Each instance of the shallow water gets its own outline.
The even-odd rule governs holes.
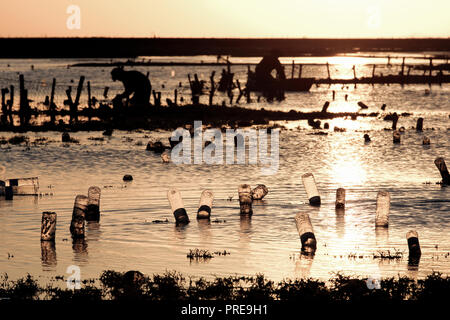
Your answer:
[[[112,137],[99,142],[88,138],[102,136],[100,132],[82,132],[70,134],[81,144],[63,145],[59,133],[25,133],[32,140],[46,136],[51,142],[46,145],[1,146],[0,163],[6,167],[6,178],[39,176],[41,197],[17,197],[12,201],[0,200],[0,270],[15,279],[28,273],[46,278],[64,274],[69,265],[80,265],[82,278],[96,277],[104,269],[123,271],[134,269],[149,274],[175,270],[194,276],[203,276],[263,273],[276,281],[284,277],[312,277],[327,279],[335,272],[366,276],[395,276],[399,274],[420,277],[433,271],[450,272],[450,211],[449,188],[435,184],[441,177],[433,162],[438,155],[450,160],[449,85],[433,86],[430,95],[424,96],[425,86],[413,86],[361,86],[348,88],[321,86],[308,93],[288,94],[288,100],[269,107],[275,109],[319,109],[325,100],[331,100],[331,90],[337,90],[337,100],[331,103],[330,111],[352,110],[360,99],[370,106],[369,112],[378,111],[381,103],[387,103],[389,112],[411,112],[412,116],[400,118],[399,125],[407,128],[400,145],[392,145],[392,131],[384,131],[391,125],[380,118],[338,119],[329,121],[331,129],[327,135],[313,135],[305,121],[284,124],[287,128],[280,132],[280,165],[276,175],[264,176],[257,165],[187,165],[163,164],[159,155],[144,150],[148,140],[167,139],[171,132],[157,131],[115,131]],[[72,246],[69,229],[74,199],[77,194],[86,194],[91,185],[101,186],[101,223],[88,223],[85,246]],[[250,219],[240,218],[237,188],[240,183],[266,184],[270,192],[263,201],[254,204],[254,216]],[[309,212],[318,242],[318,248],[314,259],[300,257],[300,242],[294,220],[296,212]],[[41,212],[57,211],[56,251],[41,249],[40,236]],[[192,223],[184,227],[176,227],[166,195],[170,187],[179,188]],[[375,214],[376,196],[379,189],[391,192],[390,229],[383,231],[375,230]],[[151,67],[153,85],[165,82],[168,91],[189,72],[204,68],[207,76],[212,67],[182,67],[174,78],[168,81],[172,67]],[[201,192],[208,187],[215,195],[212,219],[226,220],[222,223],[197,222],[195,218]],[[412,229],[419,233],[422,255],[418,268],[408,268],[406,232]],[[313,172],[322,198],[322,207],[310,207],[300,177],[307,172]],[[26,78],[51,78],[59,61],[32,60],[25,63],[36,67]],[[206,261],[190,261],[185,255],[193,248],[231,252],[226,256],[218,256]],[[334,207],[335,193],[338,186],[347,189],[347,207],[344,215],[337,215]],[[98,69],[68,69],[61,67],[57,78],[69,79],[68,74],[76,79],[78,72],[92,76]],[[405,256],[398,260],[373,259],[374,252],[402,250]],[[424,134],[411,129],[420,115],[425,118]],[[25,61],[8,60],[11,69],[23,71],[16,65]],[[124,174],[132,174],[135,180],[126,184],[122,180]],[[369,144],[364,144],[363,131],[367,131],[373,141]],[[431,146],[422,146],[423,134],[431,138]],[[109,81],[105,70],[104,84],[99,80],[98,90]],[[335,127],[346,128],[347,132],[332,132]],[[153,220],[166,220],[168,224],[152,224]],[[349,102],[344,101],[343,94],[349,94]],[[269,106],[255,103],[248,107]],[[11,133],[0,133],[9,138]]]

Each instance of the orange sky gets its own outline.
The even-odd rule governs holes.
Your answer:
[[[325,37],[450,37],[450,0],[299,0],[112,0],[2,0],[0,4],[0,37],[45,36],[111,36],[134,37]],[[68,6],[73,4],[80,7],[80,29],[68,29],[66,23],[69,16],[66,12]]]

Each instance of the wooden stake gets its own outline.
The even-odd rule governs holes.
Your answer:
[[[292,62],[292,66],[291,79],[294,79],[295,65],[295,63],[293,59]]]
[[[440,157],[438,158],[436,158],[434,163],[440,172],[440,173],[442,177],[442,183],[445,185],[450,185],[450,175],[445,162],[444,158]]]
[[[251,189],[250,185],[244,184],[243,184],[239,186],[238,191],[240,206],[240,214],[243,215],[251,215],[253,214],[252,205],[252,200]]]
[[[14,126],[12,113],[14,104],[14,87],[12,84],[10,87],[10,98],[8,101],[8,111],[9,121],[11,126]]]
[[[77,195],[75,199],[71,224],[70,229],[73,238],[84,238],[85,234],[85,219],[89,198],[83,195]]]
[[[390,196],[389,192],[384,191],[380,191],[377,196],[377,200],[376,213],[375,223],[376,227],[388,227],[389,223],[390,200]]]
[[[52,84],[50,99],[49,108],[50,116],[50,120],[52,124],[56,121],[55,111],[54,96],[55,95],[56,79],[54,78],[53,77]]]
[[[430,63],[429,66],[429,76],[431,80],[432,75],[433,65],[432,60],[433,62],[433,58],[429,58]]]
[[[212,71],[210,78],[211,85],[209,97],[209,105],[212,106],[213,104],[213,99],[215,92],[215,83],[214,81],[215,71]]]
[[[30,117],[30,110],[28,96],[28,92],[25,88],[24,83],[24,75],[20,73],[19,78],[20,98],[20,107],[19,111],[20,117],[20,121],[21,125],[27,125],[29,121]]]
[[[330,104],[330,102],[328,101],[326,101],[323,106],[322,111],[321,109],[321,113],[327,113],[327,110]]]
[[[402,62],[401,69],[401,73],[400,73],[403,78],[404,74],[405,62],[405,57],[403,57]]]
[[[54,212],[43,212],[42,216],[41,227],[41,241],[55,241],[56,223],[57,218],[57,214]]]
[[[400,144],[401,142],[401,137],[400,132],[396,130],[396,131],[393,132],[393,143],[396,144]]]
[[[423,123],[424,119],[422,118],[418,118],[416,127],[416,131],[420,132],[423,131]]]
[[[108,95],[109,88],[107,85],[104,89],[103,96],[105,99],[109,96]]]
[[[77,110],[79,103],[83,86],[84,81],[85,77],[83,76],[81,76],[78,83],[76,95],[73,107],[73,112],[75,121],[78,121],[78,110]]]
[[[392,130],[396,130],[397,129],[397,125],[399,117],[396,112],[392,115],[392,122],[393,120],[392,126]]]
[[[92,106],[91,101],[91,92],[90,81],[87,82],[88,99],[88,107],[90,110]]]
[[[328,61],[326,64],[327,70],[328,78],[329,82],[331,79],[329,65]]]
[[[346,192],[344,188],[338,188],[336,192],[336,197],[335,208],[337,209],[341,209],[345,208],[345,202]]]

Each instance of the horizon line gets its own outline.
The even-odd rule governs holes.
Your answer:
[[[232,40],[296,40],[426,40],[450,40],[450,36],[446,37],[340,37],[329,37],[331,38],[323,37],[253,37],[184,37],[164,37],[150,36],[146,37],[140,36],[135,37],[131,36],[0,36],[0,39],[182,39],[187,40],[194,39]]]

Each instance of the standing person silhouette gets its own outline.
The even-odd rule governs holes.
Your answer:
[[[117,95],[113,100],[120,100],[125,98],[128,99],[132,93],[133,95],[129,101],[131,105],[136,106],[147,106],[149,103],[151,92],[152,87],[150,81],[147,76],[142,73],[138,71],[126,71],[121,67],[116,67],[111,72],[112,80],[114,81],[118,80],[122,82],[124,86],[125,90],[123,93]]]

